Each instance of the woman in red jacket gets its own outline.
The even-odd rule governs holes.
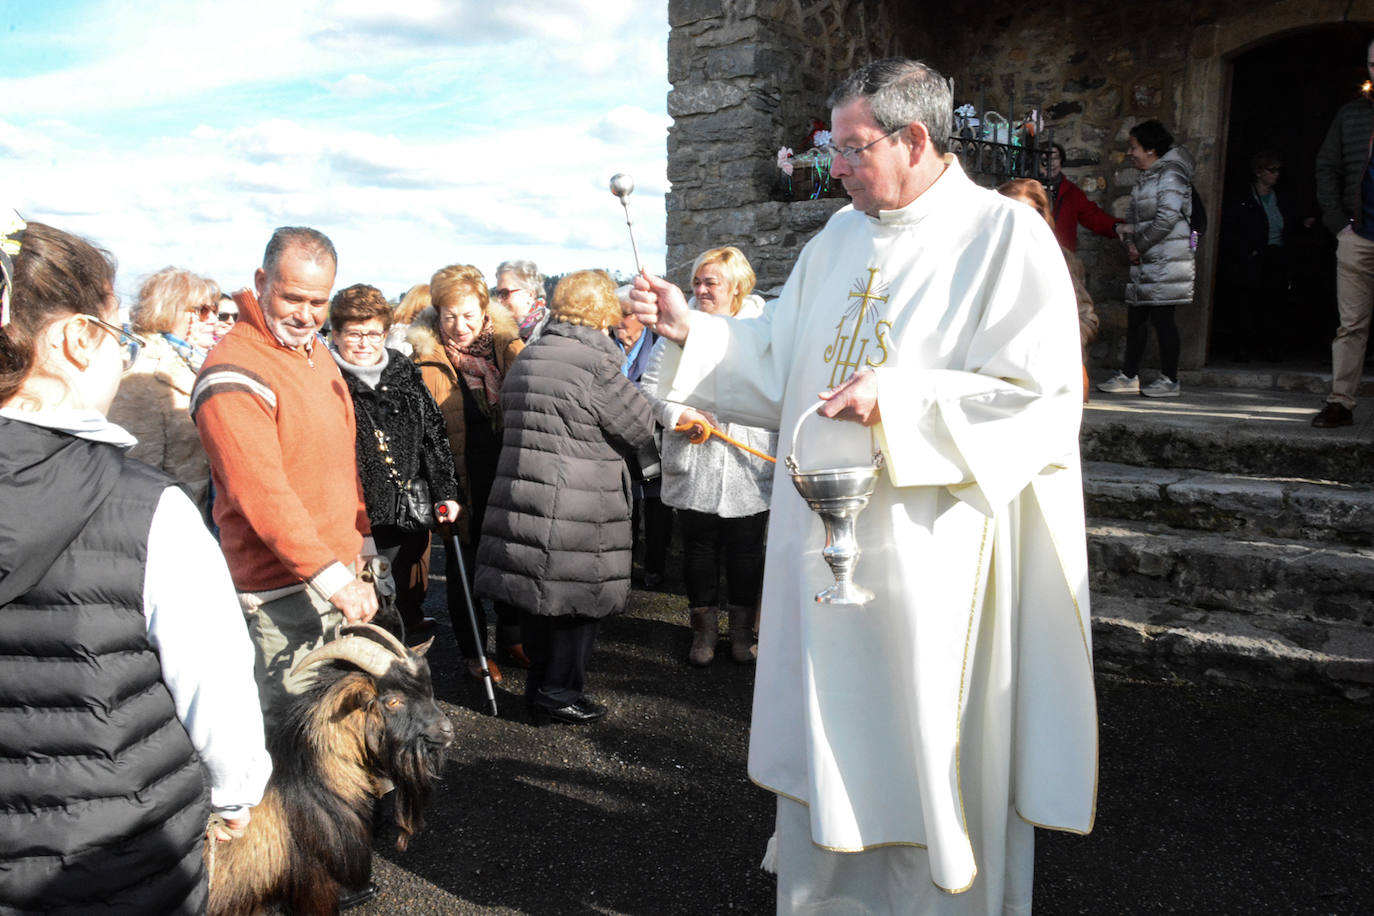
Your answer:
[[[1062,166],[1066,157],[1064,148],[1055,142],[1050,153],[1044,186],[1049,196],[1053,212],[1054,232],[1062,248],[1071,253],[1077,251],[1077,232],[1079,224],[1106,238],[1116,239],[1115,225],[1121,221],[1107,213],[1089,199],[1079,187],[1063,175]]]

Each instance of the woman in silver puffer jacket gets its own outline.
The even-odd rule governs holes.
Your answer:
[[[676,509],[683,539],[684,569],[693,638],[687,661],[701,667],[712,662],[718,637],[719,579],[723,564],[730,618],[731,658],[740,663],[752,662],[756,652],[754,624],[762,583],[764,548],[774,465],[712,435],[702,442],[691,435],[693,427],[711,426],[760,453],[771,455],[777,452],[777,431],[726,423],[695,409],[656,397],[667,340],[659,340],[641,379],[642,390],[651,397],[657,421],[664,427],[662,450],[662,501]],[[694,262],[692,307],[708,313],[743,318],[758,317],[765,303],[752,293],[756,277],[744,254],[733,246],[708,250]]]
[[[1193,156],[1184,149],[1173,145],[1173,136],[1155,119],[1136,125],[1130,132],[1128,156],[1140,172],[1128,206],[1125,222],[1119,227],[1132,265],[1125,296],[1129,311],[1125,367],[1115,376],[1098,387],[1108,393],[1136,392],[1149,397],[1173,397],[1179,395],[1178,370],[1180,344],[1175,315],[1176,307],[1191,303],[1194,294],[1195,244],[1191,229]],[[1162,375],[1145,388],[1140,387],[1138,373],[1151,323],[1159,340]]]

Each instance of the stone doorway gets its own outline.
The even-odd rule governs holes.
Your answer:
[[[1263,363],[1318,369],[1329,365],[1329,347],[1337,322],[1334,295],[1334,239],[1320,224],[1316,202],[1314,168],[1316,154],[1336,109],[1356,95],[1365,75],[1363,64],[1366,30],[1348,23],[1278,36],[1231,57],[1230,99],[1219,211],[1212,215],[1212,225],[1218,233],[1208,365]],[[1270,316],[1255,308],[1253,289],[1247,289],[1247,278],[1255,275],[1254,265],[1245,261],[1236,203],[1252,193],[1251,157],[1260,150],[1272,150],[1282,157],[1283,167],[1277,191],[1284,213],[1288,291],[1275,298]]]

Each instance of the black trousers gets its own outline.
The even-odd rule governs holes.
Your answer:
[[[717,607],[719,603],[719,582],[722,565],[725,573],[727,598],[730,605],[745,607],[756,605],[760,597],[764,562],[764,543],[769,512],[735,518],[729,518],[688,510],[678,510],[683,539],[685,583],[690,607]]]
[[[451,551],[445,550],[445,573],[447,580],[447,604],[456,639],[462,656],[467,659],[475,659],[478,654],[478,645],[474,638],[459,578],[458,564]],[[512,606],[500,601],[493,603],[497,621],[497,645],[503,649],[520,641],[519,611]],[[486,635],[488,620],[486,601],[473,597],[478,630],[481,635],[482,654],[489,654]],[[461,547],[468,577],[468,588],[472,590],[476,569],[476,548],[464,543]]]
[[[1180,350],[1180,337],[1175,320],[1176,306],[1128,306],[1127,341],[1124,374],[1130,378],[1138,375],[1147,340],[1150,325],[1154,326],[1159,343],[1162,373],[1173,381],[1177,381]]]
[[[632,506],[632,531],[637,538],[640,527],[640,519],[643,519],[644,542],[643,567],[646,573],[663,574],[666,562],[666,556],[671,537],[673,520],[673,508],[664,504],[659,496],[646,495],[634,500]]]
[[[521,611],[519,617],[524,646],[531,663],[526,682],[525,700],[527,707],[559,708],[576,702],[583,697],[587,665],[594,647],[600,619],[575,615],[561,616],[537,615]]]
[[[426,559],[430,541],[430,533],[426,531],[411,532],[394,526],[377,526],[371,531],[379,554],[390,560],[397,591],[396,596],[397,610],[408,629],[419,624],[423,616],[422,608],[427,588],[427,566]]]

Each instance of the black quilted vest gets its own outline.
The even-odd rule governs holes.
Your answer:
[[[200,848],[209,807],[206,775],[160,678],[159,658],[147,640],[142,598],[147,542],[155,506],[171,479],[105,445],[56,450],[47,460],[89,463],[92,478],[105,472],[115,485],[95,507],[77,502],[90,494],[61,488],[45,495],[50,515],[25,520],[37,530],[54,519],[91,516],[45,574],[23,594],[0,607],[0,913],[29,912],[161,914],[204,912],[206,891]],[[59,434],[7,422],[5,447],[23,449]],[[13,506],[0,480],[0,516]]]

